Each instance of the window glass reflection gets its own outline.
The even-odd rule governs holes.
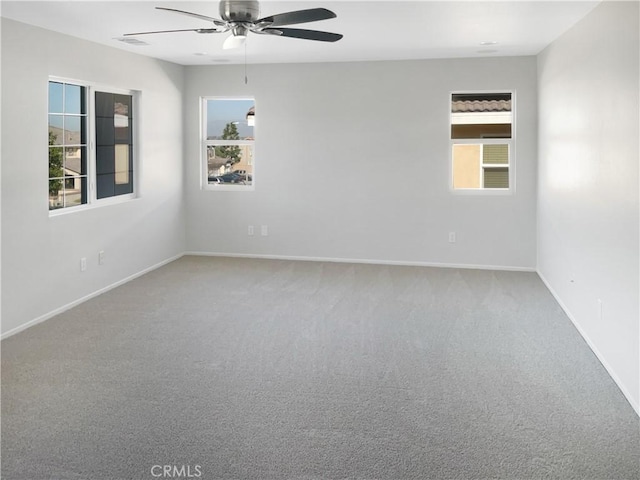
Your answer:
[[[117,144],[115,146],[115,184],[120,185],[129,183],[129,145]]]
[[[63,84],[56,82],[49,82],[49,100],[48,111],[52,113],[63,113]]]
[[[83,193],[85,189],[86,178],[84,177],[73,175],[66,175],[64,179],[64,206],[67,207],[80,205],[84,203],[83,198]]]
[[[115,140],[117,142],[124,142],[129,143],[129,137],[130,139],[129,130],[129,118],[128,116],[116,113],[114,116]]]
[[[84,87],[70,84],[64,84],[64,111],[68,114],[86,114],[84,106],[85,103],[84,98]]]
[[[64,152],[65,156],[64,161],[65,174],[85,175],[86,173],[85,157],[86,159],[85,150],[83,147],[66,147]]]
[[[64,145],[79,145],[83,143],[83,137],[82,126],[84,119],[83,117],[66,115],[64,118]]]
[[[64,117],[61,115],[49,115],[49,145],[62,145],[64,141]]]

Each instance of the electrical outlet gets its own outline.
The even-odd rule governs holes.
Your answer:
[[[99,265],[103,265],[104,264],[104,260],[105,252],[102,250],[98,252],[98,263]]]
[[[264,236],[268,236],[268,226],[266,225],[262,225],[261,228],[261,235]]]
[[[86,257],[82,257],[80,260],[80,271],[82,272],[86,271],[87,267],[87,262]]]
[[[449,232],[449,234],[448,239],[449,243],[456,243],[456,232]]]
[[[254,227],[253,225],[249,225],[248,228],[247,233],[249,236],[253,236],[254,234]]]

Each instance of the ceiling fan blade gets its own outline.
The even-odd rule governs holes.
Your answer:
[[[152,31],[143,32],[127,33],[122,36],[131,36],[153,34],[169,33],[186,32],[193,32],[205,34],[206,33],[222,33],[218,30],[213,28],[207,29],[184,29],[174,30]]]
[[[170,8],[161,7],[155,7],[156,9],[161,10],[177,13],[193,17],[212,22],[217,26],[223,27],[227,26],[227,22],[219,19],[199,14],[191,12]]]
[[[305,23],[329,19],[336,18],[336,14],[333,12],[324,8],[315,8],[313,9],[302,10],[289,12],[268,16],[256,21],[256,23],[264,22],[269,24],[272,27]]]
[[[266,28],[261,31],[263,33],[287,37],[311,40],[327,42],[335,42],[343,38],[343,35],[329,32],[320,31],[303,29],[283,28]]]
[[[246,40],[246,36],[240,35],[231,35],[223,42],[223,49],[227,50],[237,48],[243,45]]]

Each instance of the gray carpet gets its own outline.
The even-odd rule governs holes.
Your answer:
[[[2,480],[199,478],[217,479],[640,479],[640,424],[637,416],[535,273],[527,273],[263,260],[185,257],[2,342]],[[159,468],[169,464],[171,478]]]

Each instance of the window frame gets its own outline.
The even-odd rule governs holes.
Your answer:
[[[200,96],[200,186],[201,190],[226,192],[233,191],[254,191],[256,183],[256,166],[255,162],[256,154],[255,139],[257,136],[257,125],[253,124],[253,140],[229,140],[217,139],[211,140],[207,139],[207,102],[210,100],[220,100],[231,101],[235,100],[244,101],[253,101],[255,107],[255,96],[244,95],[242,96]],[[207,149],[211,146],[247,146],[251,147],[252,155],[252,180],[250,185],[234,184],[230,185],[222,184],[210,184],[208,181],[208,156]]]
[[[499,89],[497,90],[454,90],[449,92],[448,99],[448,110],[449,114],[448,129],[449,144],[448,167],[449,190],[451,194],[462,195],[478,195],[501,196],[514,194],[516,190],[515,174],[516,168],[516,116],[516,91],[512,89]],[[453,124],[452,97],[459,94],[511,94],[511,138],[498,138],[494,137],[454,139],[451,135],[451,128]],[[484,167],[508,167],[509,188],[487,188],[483,186],[479,188],[454,188],[454,181],[453,154],[455,145],[481,145],[480,166],[480,184],[484,185]],[[482,157],[483,145],[508,144],[508,164],[482,164]]]
[[[52,82],[75,85],[85,88],[87,110],[86,117],[87,152],[86,169],[87,182],[86,203],[69,207],[48,210],[49,217],[53,217],[100,207],[128,202],[140,197],[139,189],[140,183],[140,147],[139,128],[140,102],[141,92],[137,90],[121,88],[103,84],[50,75],[47,82],[47,98],[48,100],[49,84]],[[95,96],[96,92],[108,93],[131,96],[133,115],[131,127],[132,144],[133,192],[99,199],[97,197],[96,125],[96,115]]]

